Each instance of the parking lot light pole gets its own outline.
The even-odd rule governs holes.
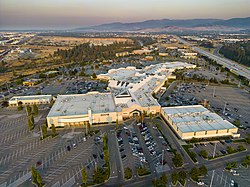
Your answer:
[[[213,159],[215,155],[217,142],[216,141],[213,153]]]
[[[225,102],[224,109],[223,110],[223,114],[225,114],[225,111],[227,102]]]
[[[213,180],[214,176],[214,169],[213,171],[211,181],[210,183],[210,187],[212,187]]]
[[[214,85],[213,96],[214,98],[215,96],[215,87]]]
[[[164,150],[162,150],[162,166],[163,166],[164,154]]]

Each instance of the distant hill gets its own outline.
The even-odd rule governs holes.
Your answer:
[[[105,24],[94,26],[78,28],[77,28],[73,30],[98,31],[149,31],[153,32],[162,31],[175,28],[175,29],[180,30],[198,30],[203,29],[201,30],[206,30],[206,28],[209,28],[209,30],[217,30],[219,27],[219,30],[232,30],[249,29],[250,27],[250,17],[246,17],[248,18],[234,18],[226,20],[216,19],[198,19],[176,20],[167,19],[155,20],[148,20],[140,22],[127,23],[123,23],[119,22]]]

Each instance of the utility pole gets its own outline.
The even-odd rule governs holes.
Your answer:
[[[9,89],[7,81],[6,83],[7,89],[9,94],[10,94],[10,90]]]
[[[213,159],[215,157],[216,147],[217,143],[216,141],[213,153]]]
[[[227,102],[225,102],[224,109],[223,110],[223,114],[225,114],[225,111]]]
[[[215,96],[215,87],[214,85],[213,96],[214,98]]]
[[[162,150],[162,167],[164,163],[163,164],[164,160],[164,150]]]

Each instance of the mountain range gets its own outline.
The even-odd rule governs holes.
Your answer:
[[[218,19],[176,19],[178,20],[171,19],[149,20],[144,21],[140,22],[125,23],[117,22],[104,24],[93,26],[79,28],[73,29],[80,31],[127,31],[154,32],[173,31],[192,30],[203,31],[208,30],[213,31],[211,30],[224,31],[234,31],[248,29],[250,28],[250,17],[245,18],[234,18],[226,20]]]

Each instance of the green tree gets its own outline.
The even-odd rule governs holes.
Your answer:
[[[28,104],[26,107],[26,110],[29,117],[31,113],[31,108]]]
[[[241,163],[244,167],[248,167],[249,164],[250,166],[250,155],[247,155],[246,158],[243,159]]]
[[[208,158],[208,152],[205,150],[201,150],[199,154],[201,156],[204,158]]]
[[[57,135],[56,128],[54,124],[51,125],[52,133],[52,137],[55,137]]]
[[[33,125],[34,125],[35,121],[34,123],[34,116],[32,115],[30,115],[30,120]]]
[[[32,167],[31,169],[32,177],[32,181],[35,183],[37,183],[37,171],[35,167]]]
[[[178,153],[176,153],[173,158],[173,160],[172,158],[175,167],[181,167],[183,164],[183,160],[180,154]]]
[[[176,185],[177,181],[178,181],[179,177],[178,173],[176,171],[171,174],[172,184],[175,185]]]
[[[37,172],[37,183],[39,187],[42,187],[43,185],[42,178],[40,174],[40,173]]]
[[[199,170],[195,167],[191,169],[190,173],[189,173],[191,178],[195,181],[199,181],[198,180],[200,174]]]
[[[87,183],[87,175],[86,170],[84,167],[82,170],[82,182],[85,186]]]
[[[97,77],[95,73],[96,72],[93,72],[92,77],[94,79],[98,78]]]
[[[118,129],[119,123],[117,118],[116,121],[116,129]]]
[[[227,150],[228,154],[231,154],[235,152],[235,151],[231,146],[227,146]]]
[[[30,121],[32,120],[28,119],[28,125],[30,130],[33,130],[34,128],[34,124]]]
[[[18,105],[17,110],[19,111],[23,110],[23,106],[22,105]]]
[[[97,167],[97,168],[94,172],[93,177],[93,181],[94,179],[95,184],[99,184],[105,182],[106,177],[105,174],[105,170],[103,168]]]
[[[164,172],[160,178],[161,181],[164,185],[165,186],[167,182],[167,177],[165,173]]]
[[[33,112],[35,116],[38,115],[38,108],[36,104],[34,104],[33,107]]]
[[[42,125],[42,132],[43,138],[46,138],[47,134],[47,127],[44,123],[44,125]]]
[[[237,149],[238,151],[242,151],[246,150],[244,146],[242,145],[238,145]]]
[[[200,174],[201,176],[205,176],[207,174],[207,170],[206,166],[202,165],[199,169]]]
[[[125,179],[128,179],[132,178],[132,169],[128,167],[127,166],[124,170],[124,175]]]
[[[152,123],[152,120],[153,116],[151,112],[149,114],[150,120]]]
[[[185,171],[180,171],[178,174],[179,178],[180,179],[178,179],[180,183],[184,186],[186,178],[187,178],[187,176]]]

